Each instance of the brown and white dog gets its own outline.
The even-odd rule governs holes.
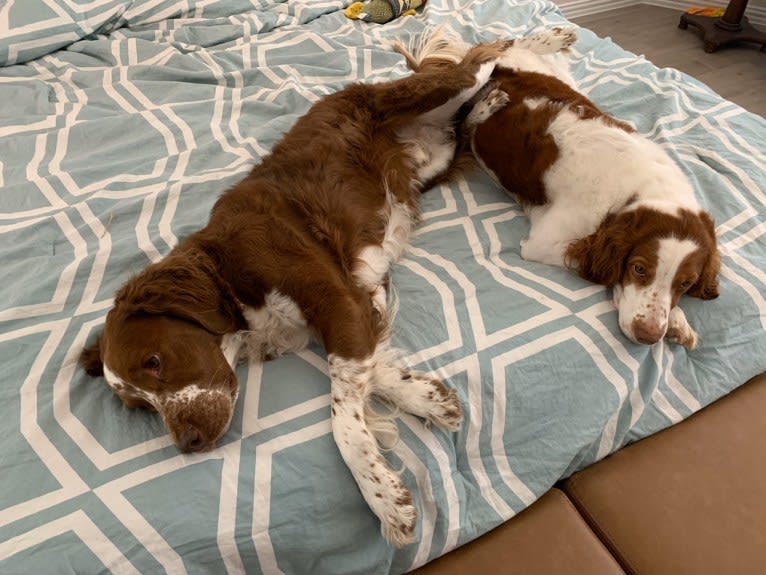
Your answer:
[[[694,349],[698,338],[677,303],[683,293],[703,299],[717,298],[720,261],[713,220],[698,204],[688,179],[661,147],[642,136],[626,124],[602,112],[576,89],[565,59],[557,53],[577,41],[574,31],[557,28],[515,40],[495,68],[492,84],[468,114],[463,127],[476,160],[507,190],[515,194],[530,218],[530,236],[521,242],[521,256],[526,260],[571,267],[588,280],[611,287],[622,332],[635,343],[654,344],[664,337]],[[470,48],[443,28],[423,38],[414,54],[398,45],[412,68],[426,74],[460,58]]]
[[[351,85],[315,104],[243,181],[224,193],[213,207],[207,226],[182,241],[167,257],[129,280],[117,293],[98,342],[82,351],[81,362],[89,374],[103,377],[126,406],[157,410],[179,449],[188,452],[212,449],[229,427],[239,387],[231,364],[241,337],[256,360],[302,349],[315,335],[327,350],[331,383],[331,417],[334,439],[365,500],[380,520],[383,537],[399,547],[413,540],[417,514],[409,491],[383,457],[371,432],[380,422],[367,404],[374,393],[396,407],[449,430],[457,430],[463,417],[457,394],[435,377],[403,367],[388,344],[389,324],[385,288],[389,268],[404,252],[419,215],[419,194],[424,184],[448,170],[456,144],[453,122],[454,113],[484,86],[508,43],[500,42],[470,48],[448,73],[419,74],[392,82]]]

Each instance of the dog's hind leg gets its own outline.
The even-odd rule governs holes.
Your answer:
[[[512,41],[512,45],[498,63],[498,69],[531,72],[552,76],[557,78],[571,87],[577,88],[569,70],[569,63],[562,53],[577,40],[576,32],[572,29],[554,28],[525,37],[519,38]]]
[[[409,76],[386,85],[376,85],[371,87],[372,107],[376,113],[383,116],[400,117],[412,114],[419,115],[427,115],[424,119],[435,122],[446,122],[487,83],[497,62],[512,44],[512,42],[498,41],[472,47],[459,63],[450,65],[450,69],[444,69],[437,72],[425,72]]]
[[[514,47],[529,50],[534,53],[539,55],[552,54],[567,49],[577,41],[577,34],[575,29],[571,28],[563,28],[558,27],[542,31],[528,36],[516,39],[512,42]]]

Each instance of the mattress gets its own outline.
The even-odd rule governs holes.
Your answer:
[[[446,23],[468,42],[519,36],[567,22],[555,4],[544,0],[431,0],[417,14],[380,25],[346,19],[342,0],[210,0],[10,0],[0,8],[0,350],[4,370],[0,398],[0,573],[15,573],[403,573],[477,537],[529,506],[557,481],[630,443],[682,420],[766,369],[766,123],[677,70],[660,68],[583,29],[569,57],[577,84],[595,103],[662,145],[690,178],[700,203],[714,215],[722,254],[721,297],[708,302],[685,297],[680,304],[701,338],[695,351],[668,344],[637,346],[621,335],[609,291],[566,270],[521,260],[518,245],[530,228],[517,202],[480,172],[422,195],[423,220],[405,257],[393,269],[392,280],[401,302],[392,337],[415,368],[435,371],[456,389],[465,409],[465,422],[457,434],[427,427],[414,416],[399,418],[400,443],[386,456],[412,491],[419,515],[416,542],[399,550],[387,544],[342,460],[331,435],[327,366],[322,347],[237,368],[242,391],[231,427],[216,450],[188,456],[177,452],[156,414],[125,408],[103,382],[87,377],[77,365],[79,350],[99,332],[116,289],[132,274],[167,254],[180,238],[203,226],[218,195],[245,175],[312,103],[354,81],[379,82],[407,75],[404,59],[387,47],[388,40],[413,38],[432,25]]]

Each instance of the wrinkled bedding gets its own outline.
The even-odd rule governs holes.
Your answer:
[[[574,76],[589,98],[664,146],[690,176],[701,204],[715,216],[723,260],[720,298],[706,302],[685,297],[680,304],[701,338],[695,351],[663,343],[650,347],[631,344],[620,332],[608,291],[562,269],[522,261],[518,247],[529,226],[518,204],[481,173],[425,193],[421,201],[424,215],[411,249],[391,274],[401,303],[393,338],[414,366],[435,371],[457,389],[467,417],[458,434],[425,427],[416,417],[401,416],[399,446],[386,455],[412,490],[419,513],[417,542],[398,551],[388,546],[331,439],[328,375],[321,347],[237,370],[243,390],[231,428],[216,451],[194,455],[179,455],[155,414],[126,409],[102,381],[89,379],[75,364],[80,349],[101,327],[115,291],[129,275],[164,256],[180,238],[202,226],[217,195],[241,178],[313,102],[355,80],[383,81],[408,74],[403,58],[386,47],[387,39],[413,37],[429,25],[446,22],[469,42],[521,35],[566,21],[552,2],[541,0],[430,0],[422,14],[378,26],[345,19],[342,1],[210,0],[12,0],[0,8],[0,353],[4,372],[0,395],[0,573],[359,573],[402,573],[473,539],[529,506],[558,480],[629,443],[678,422],[766,369],[766,123],[676,70],[662,69],[583,29],[571,55]]]

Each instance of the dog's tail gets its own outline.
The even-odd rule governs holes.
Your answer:
[[[427,30],[418,37],[411,39],[406,47],[400,40],[392,42],[392,48],[405,57],[408,67],[414,72],[425,71],[433,67],[437,68],[446,64],[456,64],[460,62],[472,46],[466,43],[451,29],[445,25],[441,25]]]
[[[461,38],[447,25],[441,25],[427,29],[417,37],[411,38],[407,45],[398,40],[391,43],[391,48],[406,58],[407,66],[414,72],[421,72],[450,73],[456,64],[460,63],[472,47]],[[457,176],[474,170],[477,166],[471,153],[467,135],[461,127],[456,129],[457,147],[452,162],[446,170],[429,181],[423,183],[422,189],[426,190],[439,184],[454,180]],[[461,126],[460,117],[454,124]],[[475,95],[474,100],[479,98]]]

